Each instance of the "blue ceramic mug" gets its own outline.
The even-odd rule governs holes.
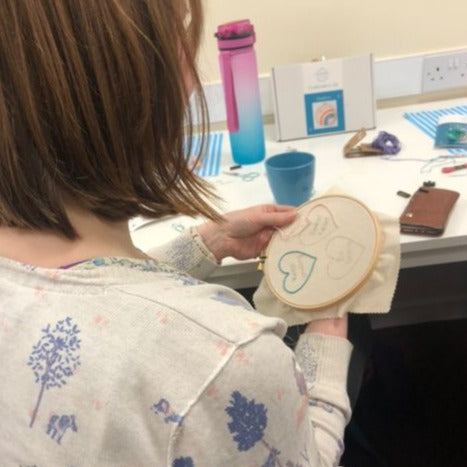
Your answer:
[[[312,195],[314,182],[315,170],[315,157],[311,153],[290,151],[267,158],[265,162],[267,178],[272,192],[276,202],[279,204],[298,206],[309,200]]]

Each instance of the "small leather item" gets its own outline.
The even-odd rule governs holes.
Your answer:
[[[441,235],[444,231],[448,221],[449,216],[460,193],[450,190],[427,187],[421,187],[413,195],[409,201],[404,211],[400,217],[401,233],[435,236]]]

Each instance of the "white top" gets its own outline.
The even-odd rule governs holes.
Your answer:
[[[41,269],[0,258],[0,414],[0,458],[2,467],[17,466],[160,466],[187,467],[191,466],[336,465],[343,449],[343,429],[351,414],[345,388],[351,344],[345,339],[309,334],[302,337],[294,353],[282,343],[285,327],[283,321],[258,315],[239,294],[225,287],[208,284],[176,270],[160,261],[119,258],[99,258],[84,262],[70,269]],[[188,234],[182,236],[165,251],[187,270],[205,273],[212,267],[198,242]]]

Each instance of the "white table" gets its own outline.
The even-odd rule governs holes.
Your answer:
[[[412,193],[427,180],[434,181],[438,187],[456,190],[461,193],[444,234],[438,238],[401,235],[402,268],[467,261],[467,170],[459,171],[452,174],[442,174],[439,166],[430,168],[426,162],[439,155],[448,153],[444,150],[434,149],[432,140],[420,130],[402,116],[404,112],[445,108],[458,105],[467,105],[467,98],[379,110],[377,114],[377,128],[368,132],[364,142],[371,142],[380,130],[397,135],[403,144],[403,150],[390,161],[375,157],[344,159],[341,150],[352,134],[332,135],[281,143],[274,141],[274,127],[266,126],[266,145],[267,157],[291,148],[311,152],[316,156],[316,171],[315,186],[316,194],[323,194],[332,187],[337,187],[367,204],[372,210],[382,212],[398,218],[408,201],[396,194],[398,190]],[[214,185],[218,193],[224,200],[222,207],[223,212],[263,203],[273,203],[273,198],[267,183],[264,163],[241,167],[236,173],[260,172],[260,176],[248,183],[237,177],[222,174],[209,179]],[[144,251],[168,241],[179,233],[175,230],[201,222],[182,215],[165,220],[148,224],[132,232],[133,242]],[[256,260],[238,262],[228,257],[209,280],[238,289],[257,286],[262,275],[256,269]],[[224,139],[222,162],[225,172],[233,164],[229,154],[229,143],[227,135]],[[403,161],[403,159],[422,159],[426,161]]]

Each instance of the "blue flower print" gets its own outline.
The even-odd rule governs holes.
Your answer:
[[[32,353],[29,357],[28,364],[32,369],[36,379],[36,383],[40,383],[40,389],[36,405],[31,416],[30,427],[34,424],[44,392],[45,391],[55,387],[60,388],[66,384],[66,378],[71,377],[80,364],[80,358],[78,352],[81,342],[77,335],[81,332],[70,316],[65,319],[57,322],[54,328],[49,324],[42,330],[43,336],[33,347]]]
[[[168,401],[165,399],[160,399],[159,402],[153,405],[152,409],[155,413],[165,415],[164,420],[166,424],[172,423],[177,425],[181,425],[183,421],[183,417],[175,412]]]
[[[194,467],[194,463],[191,457],[181,457],[176,459],[175,459],[172,464],[172,467]]]
[[[284,460],[280,460],[281,451],[267,442],[264,438],[264,433],[268,422],[267,413],[267,408],[261,403],[255,403],[255,399],[249,400],[238,391],[234,391],[231,395],[230,404],[225,410],[232,420],[227,425],[230,432],[233,436],[233,440],[237,443],[237,447],[239,451],[247,451],[253,447],[259,442],[267,451],[267,457],[260,467],[269,467],[284,466]],[[294,463],[288,459],[285,464],[288,467],[304,467],[299,463]]]
[[[264,431],[267,425],[267,410],[264,405],[260,403],[256,404],[254,399],[249,401],[238,391],[234,391],[231,396],[230,404],[225,410],[232,420],[228,425],[230,433],[234,435],[233,440],[237,443],[238,451],[246,451],[250,449],[259,441],[263,439],[264,435]]]
[[[75,415],[69,415],[71,416],[65,415],[60,416],[58,415],[52,415],[49,420],[47,427],[46,433],[50,436],[52,440],[56,440],[57,444],[61,444],[61,440],[67,430],[71,429],[73,433],[79,431],[76,424]]]

